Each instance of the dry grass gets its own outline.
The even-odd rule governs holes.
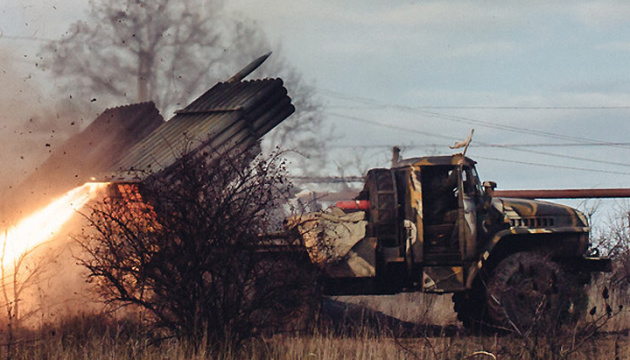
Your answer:
[[[320,327],[309,333],[279,334],[263,339],[255,339],[237,348],[218,351],[211,349],[199,349],[195,352],[187,344],[171,339],[157,343],[151,342],[149,334],[141,334],[141,328],[132,322],[115,320],[103,315],[85,315],[66,318],[56,324],[42,326],[36,329],[14,331],[15,342],[8,348],[5,328],[0,330],[0,359],[87,359],[91,360],[110,359],[217,359],[221,360],[304,359],[322,360],[345,359],[559,359],[630,359],[630,343],[627,332],[618,332],[630,327],[630,314],[624,310],[615,313],[601,329],[601,333],[580,343],[570,336],[560,339],[524,339],[513,336],[466,336],[461,333],[450,336],[422,336],[398,338],[391,332],[365,328],[358,332],[349,332],[345,335]],[[391,296],[340,297],[336,299],[362,305],[409,322],[438,325],[457,325],[449,295],[431,295],[411,293]],[[611,291],[610,303],[614,307],[620,304],[627,308],[630,301],[622,291]],[[591,306],[602,307],[601,294],[603,284],[590,289]]]
[[[355,338],[339,338],[323,335],[305,337],[284,337],[276,340],[271,358],[278,359],[318,359],[322,360],[345,359],[489,359],[495,358],[500,359],[534,359],[521,340],[513,337],[450,337],[397,339],[386,337],[374,337],[366,336]],[[579,360],[594,359],[630,359],[630,353],[627,349],[630,343],[626,337],[603,336],[596,339],[579,350],[564,357],[555,357],[545,350],[545,344],[539,343],[539,359],[563,358]]]
[[[307,335],[278,335],[266,340],[256,340],[239,348],[218,353],[203,349],[193,354],[186,345],[173,340],[154,345],[147,341],[136,338],[122,339],[111,336],[94,336],[81,343],[68,343],[59,338],[33,343],[18,345],[12,348],[11,359],[88,359],[92,360],[109,359],[177,359],[219,359],[223,360],[234,359],[276,359],[280,360],[307,359],[329,360],[346,359],[496,359],[549,359],[562,358],[579,360],[586,359],[630,359],[628,348],[630,344],[627,337],[613,336],[602,336],[585,345],[582,349],[565,357],[555,357],[544,351],[544,344],[540,344],[539,357],[533,357],[520,340],[512,337],[447,337],[400,339],[384,336],[377,336],[366,333],[360,336],[348,337],[341,337],[330,334],[322,333]],[[1,357],[7,358],[6,349],[2,349]]]

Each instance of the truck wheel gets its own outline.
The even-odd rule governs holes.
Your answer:
[[[574,321],[577,317],[575,313],[579,307],[573,302],[581,297],[577,296],[578,292],[583,292],[583,287],[557,263],[552,261],[544,253],[536,252],[519,252],[507,257],[496,266],[487,285],[486,292],[488,315],[497,328],[517,332],[522,334],[536,330],[549,331],[565,323]]]

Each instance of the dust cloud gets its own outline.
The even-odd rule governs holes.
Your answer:
[[[24,185],[25,180],[62,144],[71,136],[81,131],[94,117],[81,110],[73,96],[55,93],[55,85],[48,80],[46,74],[28,62],[17,60],[16,49],[0,48],[0,105],[1,111],[0,116],[0,163],[3,167],[0,176],[0,228],[6,229],[16,222],[14,198],[19,195],[16,189]],[[78,248],[71,236],[82,229],[81,217],[77,215],[70,225],[49,242],[35,249],[18,262],[6,264],[0,278],[0,325],[12,316],[19,325],[36,322],[49,321],[64,314],[98,307],[87,285],[84,270],[75,264]],[[53,199],[39,199],[46,202]]]
[[[4,195],[20,183],[33,171],[51,154],[55,147],[62,143],[70,136],[78,132],[82,124],[81,116],[69,98],[62,102],[56,102],[52,100],[43,74],[37,70],[29,71],[15,61],[15,54],[9,50],[0,50],[0,83],[4,86],[0,87],[0,143],[2,147],[0,153],[0,163],[2,167],[0,174],[0,196]]]

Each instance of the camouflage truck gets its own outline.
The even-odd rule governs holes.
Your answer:
[[[585,309],[584,285],[589,282],[591,272],[611,270],[610,260],[589,255],[589,227],[587,218],[579,210],[548,202],[514,198],[499,198],[494,196],[495,182],[480,182],[473,160],[461,154],[449,156],[424,157],[399,161],[391,168],[372,169],[368,172],[363,189],[355,200],[340,203],[324,211],[292,218],[288,224],[303,240],[312,262],[322,268],[325,275],[324,292],[331,295],[372,294],[392,294],[405,291],[419,291],[431,293],[453,293],[454,308],[464,325],[525,330],[548,319],[576,319]],[[545,309],[549,316],[540,316],[541,309]]]

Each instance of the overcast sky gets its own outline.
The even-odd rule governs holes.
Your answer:
[[[447,146],[465,138],[474,127],[474,138],[467,155],[477,160],[482,180],[497,180],[501,189],[628,187],[630,180],[630,72],[630,1],[474,1],[278,0],[228,0],[229,8],[257,21],[271,41],[317,90],[319,98],[324,102],[326,123],[333,124],[338,134],[332,147],[346,155],[333,160],[340,164],[358,154],[365,162],[364,166],[387,166],[392,145],[402,145],[404,157],[453,153]],[[74,21],[83,17],[86,6],[84,0],[0,0],[0,47],[12,56],[11,61],[23,63],[34,60],[36,41],[25,40],[32,37],[57,39]]]

